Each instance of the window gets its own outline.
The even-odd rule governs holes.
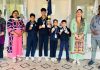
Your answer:
[[[25,17],[27,17],[27,0],[0,0],[0,9],[1,9],[3,13],[3,17],[4,16],[7,18],[9,18],[10,14],[11,16],[12,11],[16,9],[17,10],[21,13],[19,14],[24,14]]]

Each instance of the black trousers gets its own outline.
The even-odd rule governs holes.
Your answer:
[[[56,57],[56,53],[58,41],[56,40],[50,40],[50,57]]]
[[[28,37],[27,40],[27,44],[26,53],[26,57],[29,57],[30,55],[31,52],[31,56],[34,57],[36,51],[38,39],[36,38],[35,40],[35,37]]]
[[[39,55],[41,58],[42,55],[42,51],[44,47],[44,56],[48,56],[48,36],[39,35]]]
[[[0,44],[0,58],[3,58],[3,56],[4,44]]]

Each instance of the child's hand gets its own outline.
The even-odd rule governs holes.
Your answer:
[[[33,24],[31,24],[29,30],[32,30]]]
[[[39,29],[43,28],[41,27],[43,26],[39,26]]]
[[[60,35],[63,31],[63,30],[62,28],[60,31]]]
[[[52,32],[56,31],[55,30],[55,28],[52,28]]]
[[[68,34],[69,34],[69,32],[65,32]]]
[[[63,32],[63,29],[61,29],[60,32]]]
[[[31,24],[30,27],[33,27],[33,24]]]
[[[42,28],[45,28],[45,25],[43,23]]]
[[[32,27],[29,27],[29,30],[32,30]]]
[[[51,25],[47,25],[48,28],[51,28]]]
[[[67,30],[66,28],[65,33],[69,34],[69,32]]]

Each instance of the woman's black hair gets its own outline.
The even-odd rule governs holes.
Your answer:
[[[81,9],[79,9],[75,12],[78,13],[76,12],[81,11],[83,14],[83,10]]]
[[[81,15],[81,23],[84,23],[84,19]],[[81,11],[82,14],[83,12],[83,10],[81,9],[79,9],[75,12],[78,13],[76,12]]]
[[[12,12],[12,16],[11,14],[10,18],[14,18],[13,15],[16,11],[19,15],[19,13],[18,10],[15,10]],[[21,17],[16,17],[19,18]]]

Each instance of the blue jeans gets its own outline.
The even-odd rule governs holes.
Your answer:
[[[65,48],[66,54],[66,59],[69,58],[69,42],[67,41],[61,41],[60,44],[60,49],[58,57],[58,58],[60,61],[62,56],[63,50],[63,48]]]
[[[91,59],[93,62],[95,60],[97,48],[99,46],[100,49],[100,40],[98,40],[95,38],[91,38],[91,44],[92,48]]]

